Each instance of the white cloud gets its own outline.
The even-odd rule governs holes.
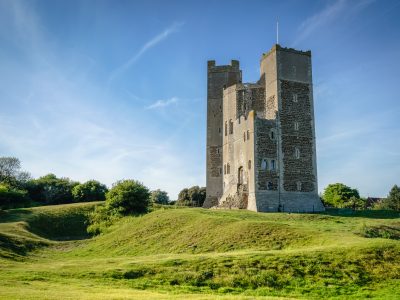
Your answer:
[[[154,109],[163,108],[170,105],[178,103],[179,99],[176,97],[171,97],[173,98],[162,100],[158,100],[154,103],[146,107],[146,109]]]
[[[349,0],[335,0],[333,3],[325,7],[325,8],[311,16],[301,23],[298,29],[298,33],[296,38],[293,44],[295,46],[302,41],[314,34],[314,32],[330,24],[339,18],[353,14],[371,4],[375,0],[348,1]]]
[[[109,82],[113,81],[114,79],[128,69],[143,55],[150,49],[158,44],[167,38],[173,33],[174,33],[179,30],[179,28],[183,26],[185,24],[182,22],[175,22],[170,26],[161,32],[161,33],[154,37],[143,45],[140,50],[136,53],[128,60],[114,70],[111,74],[109,78]]]

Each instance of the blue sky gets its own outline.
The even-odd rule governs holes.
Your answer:
[[[358,189],[363,196],[385,196],[394,184],[400,184],[400,98],[398,90],[400,82],[400,2],[387,0],[271,1],[34,1],[0,0],[0,156],[15,156],[21,159],[24,168],[36,177],[51,173],[81,181],[96,179],[110,185],[118,179],[137,178],[152,189],[159,188],[168,191],[172,200],[183,187],[205,184],[206,60],[214,59],[220,64],[227,64],[232,59],[240,59],[244,82],[257,81],[259,74],[259,60],[262,53],[268,51],[276,41],[275,22],[279,19],[279,42],[283,46],[312,51],[319,183],[320,192],[328,183],[341,182]]]

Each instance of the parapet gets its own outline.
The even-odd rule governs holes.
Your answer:
[[[303,51],[292,48],[281,47],[279,44],[275,44],[268,52],[262,54],[261,60],[268,56],[272,53],[278,51],[283,51],[298,54],[307,56],[311,57],[311,50]]]
[[[210,60],[207,62],[208,72],[221,72],[236,71],[240,71],[240,64],[238,60],[231,60],[231,61],[230,65],[221,65],[217,66],[215,60]]]

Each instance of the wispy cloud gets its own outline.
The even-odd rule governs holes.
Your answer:
[[[115,69],[111,74],[109,78],[109,82],[111,82],[118,76],[124,72],[128,69],[137,61],[150,49],[169,37],[172,34],[178,31],[184,24],[183,22],[175,22],[170,26],[165,29],[160,33],[144,44],[138,52],[134,54],[131,58]]]
[[[175,104],[180,100],[176,97],[171,97],[173,98],[162,100],[158,100],[152,104],[146,107],[146,109],[156,109],[161,108],[172,105],[173,104]]]
[[[311,16],[301,23],[298,29],[298,33],[296,38],[293,44],[295,45],[311,36],[315,31],[332,23],[332,22],[345,15],[352,14],[360,10],[374,2],[376,0],[365,0],[355,1],[341,0],[337,0],[332,3],[324,8],[320,11]]]

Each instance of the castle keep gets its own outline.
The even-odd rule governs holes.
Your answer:
[[[203,207],[243,208],[255,211],[264,211],[310,212],[325,210],[318,196],[312,77],[311,51],[304,52],[275,45],[270,51],[262,55],[260,65],[260,80],[256,83],[242,83],[242,75],[238,61],[232,60],[230,65],[217,66],[214,61],[208,61],[207,76],[207,157],[206,200]]]

